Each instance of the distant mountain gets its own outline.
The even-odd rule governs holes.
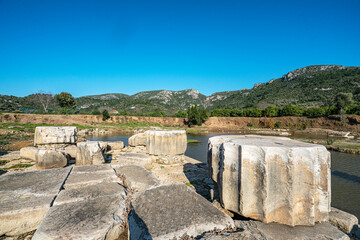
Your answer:
[[[140,92],[133,95],[129,95],[118,93],[113,93],[80,97],[76,99],[78,109],[84,111],[92,111],[97,109],[101,110],[105,108],[110,110],[114,109],[119,111],[124,110],[129,112],[142,113],[154,111],[164,111],[170,113],[174,113],[180,110],[186,110],[188,106],[197,104],[210,110],[219,108],[238,109],[253,107],[265,108],[270,105],[280,107],[290,104],[308,107],[328,105],[332,105],[337,94],[341,92],[353,93],[355,104],[360,104],[360,67],[346,67],[339,65],[315,65],[294,70],[282,76],[281,78],[273,79],[267,82],[255,84],[252,89],[245,89],[234,91],[219,92],[215,93],[210,96],[206,96],[193,89],[178,91],[161,90]],[[12,111],[21,110],[22,106],[36,105],[33,100],[29,105],[29,96],[22,98],[12,96],[0,95],[0,111]]]

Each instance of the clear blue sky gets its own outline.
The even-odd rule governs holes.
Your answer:
[[[180,90],[194,88],[207,95],[215,92],[251,88],[256,83],[269,81],[297,68],[313,65],[326,64],[338,64],[346,66],[360,66],[360,0],[271,1],[183,0],[145,1],[129,0],[68,1],[62,0],[0,0],[0,94],[23,96],[43,90],[55,93],[66,91],[77,97],[87,95],[107,93],[118,93],[133,94],[140,91],[165,89],[170,90]]]

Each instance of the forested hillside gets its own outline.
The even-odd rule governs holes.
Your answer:
[[[274,79],[264,83],[257,84],[251,89],[245,89],[234,91],[221,92],[215,93],[210,96],[206,96],[193,89],[178,91],[159,90],[142,92],[132,95],[117,93],[87,96],[76,98],[76,112],[83,113],[106,109],[110,111],[115,110],[119,112],[142,115],[151,112],[163,112],[169,115],[173,114],[179,111],[186,111],[189,106],[196,104],[210,111],[216,109],[235,109],[258,108],[264,109],[269,106],[282,107],[288,105],[295,105],[308,108],[334,105],[336,96],[340,93],[353,93],[354,104],[360,104],[360,67],[345,67],[338,65],[317,65],[298,69],[290,72],[280,78]],[[20,97],[0,95],[0,111],[34,112],[43,110],[42,106],[39,102],[36,93],[25,97]],[[57,107],[54,102],[49,105],[49,112],[54,111]]]

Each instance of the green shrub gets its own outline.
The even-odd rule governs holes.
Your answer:
[[[93,113],[90,114],[95,115],[101,115],[101,112],[97,109],[91,112]]]
[[[281,122],[276,122],[274,126],[277,130],[278,129],[281,128],[282,124]]]
[[[102,113],[102,117],[103,115],[102,120],[105,121],[110,118],[110,115],[107,109],[104,109]]]

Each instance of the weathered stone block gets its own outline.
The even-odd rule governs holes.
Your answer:
[[[107,142],[108,144],[108,151],[115,150],[120,150],[124,148],[124,143],[121,141],[111,141]]]
[[[36,164],[35,164],[38,169],[46,169],[57,168],[61,168],[67,165],[67,159],[63,152],[51,150],[38,150],[35,157],[36,159]]]
[[[101,183],[89,185],[83,185],[82,187],[62,190],[57,197],[53,205],[58,205],[75,202],[86,201],[96,198],[110,196],[120,196],[125,199],[126,195],[126,189],[118,183],[114,182],[108,182],[104,183]]]
[[[80,166],[74,167],[64,186],[65,190],[77,188],[100,183],[106,184],[110,182],[119,182],[120,180],[116,175],[113,169],[108,165],[104,164],[102,165]]]
[[[77,144],[76,163],[76,165],[90,165],[101,164],[105,163],[105,161],[102,150],[101,149],[98,142],[94,141],[90,141],[88,142],[81,142]]]
[[[242,221],[236,220],[235,224],[238,229],[244,229],[239,233],[233,233],[221,235],[218,237],[214,236],[206,239],[213,240],[237,239],[256,240],[303,240],[307,239],[316,240],[349,240],[348,236],[327,222],[314,224],[316,226],[299,226],[291,227],[286,225],[273,223],[268,224],[257,221]]]
[[[31,160],[36,161],[36,157],[35,156],[39,149],[35,147],[25,147],[20,149],[20,157],[24,159],[28,159]]]
[[[138,153],[127,153],[117,157],[116,162],[113,163],[112,161],[111,166],[115,168],[115,167],[129,165],[137,165],[142,166],[148,169],[151,169],[152,167],[152,159],[149,155]]]
[[[41,145],[62,144],[75,144],[77,139],[77,127],[65,126],[45,126],[41,127],[36,127],[35,132],[34,141],[34,145],[40,147]]]
[[[295,141],[288,138],[268,137],[249,135],[244,135],[225,140],[219,148],[219,172],[217,178],[217,183],[219,190],[221,203],[225,208],[241,215],[262,221],[266,223],[275,222],[292,226],[299,225],[313,225],[317,222],[327,221],[330,209],[330,154],[324,146]]]
[[[348,234],[354,233],[357,229],[358,221],[357,217],[351,214],[332,207],[329,216],[329,222],[340,230]]]
[[[230,227],[234,227],[234,223],[232,219],[205,199],[193,191],[184,184],[172,184],[170,185],[165,185],[149,189],[140,194],[132,203],[133,209],[129,217],[129,227],[130,239],[167,239],[180,238],[185,234],[195,237],[212,230],[216,228],[220,230]]]
[[[132,189],[132,190],[140,192],[155,186],[160,185],[160,180],[156,177],[154,173],[148,171],[144,168],[140,166],[132,165],[127,165],[129,166],[124,166],[115,168],[115,170],[118,176],[122,176],[119,178],[122,179],[122,185],[126,186],[128,188]]]
[[[48,210],[55,197],[60,190],[71,169],[72,168],[62,168],[60,169],[56,169],[8,174],[0,177],[0,235],[13,236],[18,235],[35,230],[39,225],[45,214]]]
[[[187,138],[185,130],[150,130],[146,132],[147,137],[146,150],[148,154],[155,155],[180,155],[185,153],[187,146]]]
[[[220,146],[225,142],[229,140],[238,138],[239,137],[243,137],[240,135],[222,135],[218,136],[212,137],[208,139],[208,151],[207,160],[209,168],[209,173],[214,182],[217,182],[218,175],[219,171],[220,157]]]
[[[146,132],[142,133],[139,133],[132,136],[128,139],[128,143],[129,145],[134,147],[137,146],[146,146],[147,142],[147,137]]]
[[[126,200],[122,194],[117,196],[108,196],[92,198],[85,201],[79,201],[57,205],[50,208],[33,237],[32,240],[55,239],[75,239],[79,240],[98,239],[103,239],[112,240],[119,239],[124,232],[126,224],[127,210]]]

